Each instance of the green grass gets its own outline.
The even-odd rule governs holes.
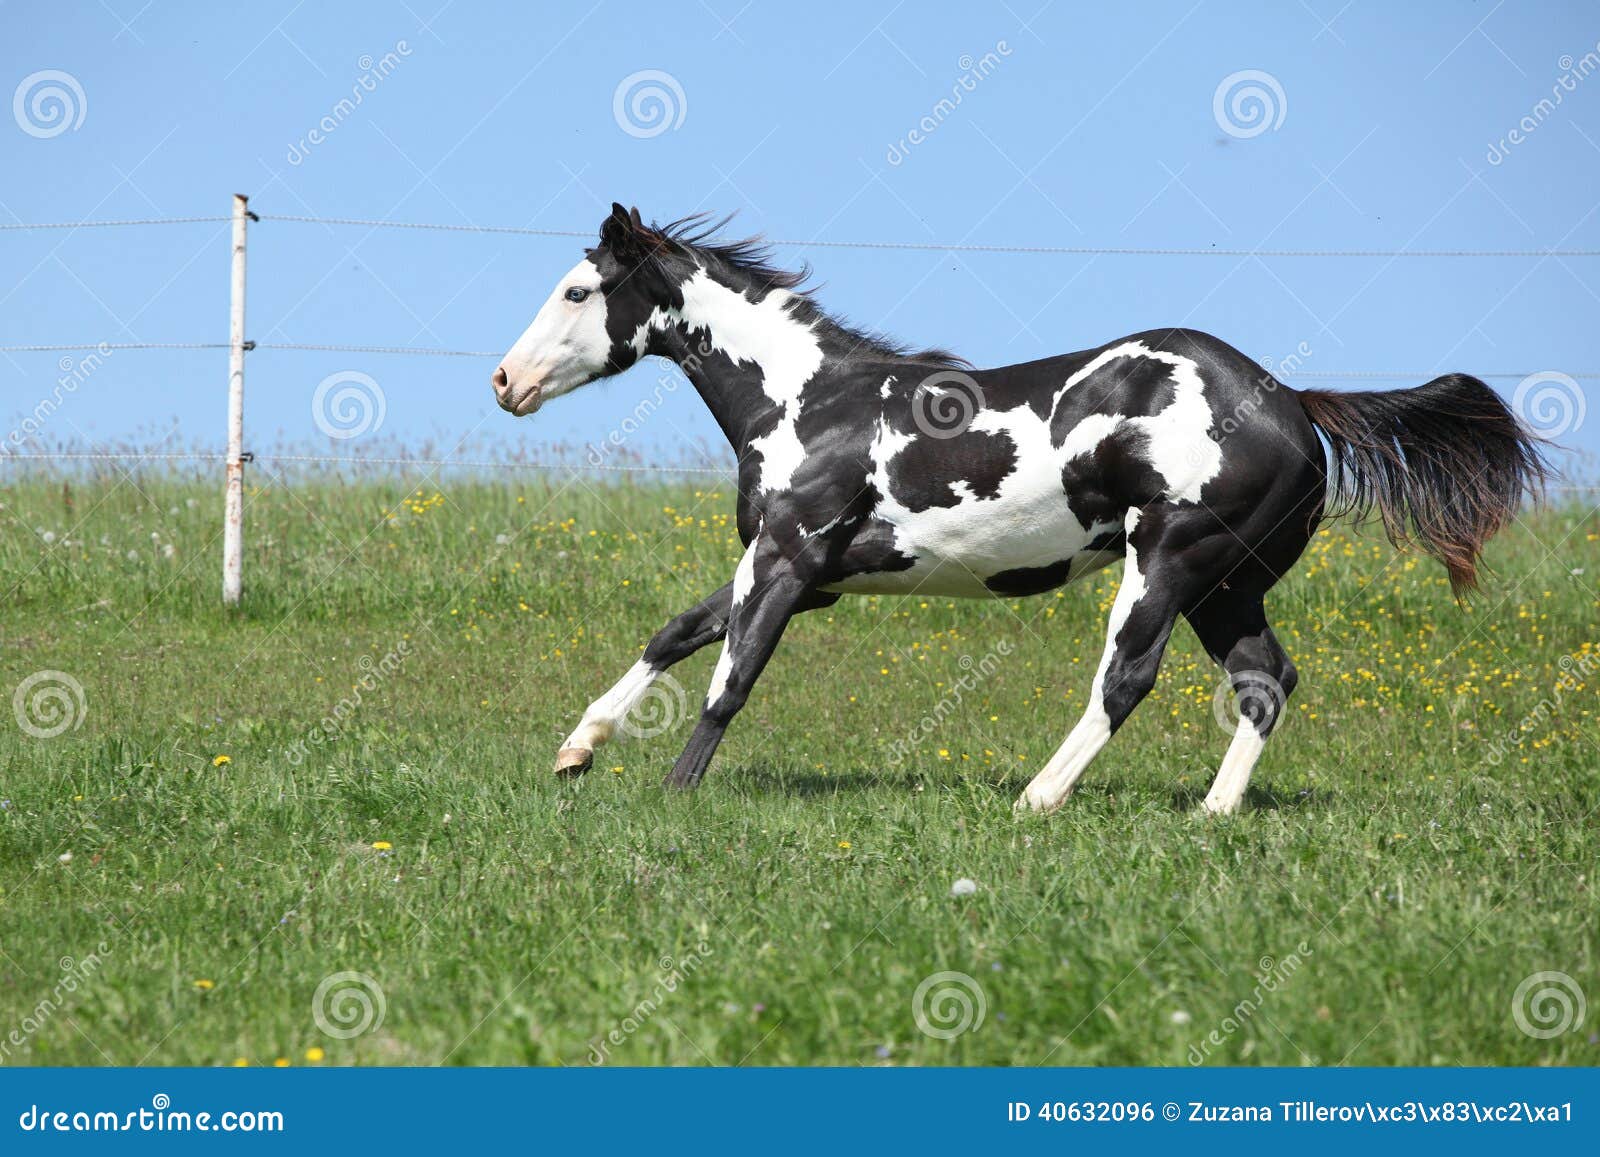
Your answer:
[[[594,774],[573,785],[548,773],[558,741],[664,620],[728,578],[737,556],[729,492],[460,482],[442,488],[314,480],[250,492],[244,610],[219,607],[220,495],[212,483],[146,478],[12,483],[0,498],[0,1063],[17,1064],[302,1062],[385,1064],[588,1064],[601,1041],[612,1064],[1186,1064],[1488,1064],[1597,1063],[1600,992],[1597,863],[1600,519],[1575,505],[1531,516],[1494,544],[1487,595],[1468,613],[1451,604],[1441,569],[1338,527],[1322,536],[1268,606],[1302,676],[1288,721],[1266,750],[1244,814],[1208,821],[1194,810],[1228,742],[1211,709],[1218,675],[1180,624],[1157,687],[1057,816],[1016,821],[1010,805],[1082,708],[1119,567],[1052,597],[1003,603],[860,597],[798,619],[696,795],[667,797],[658,787],[689,729],[602,750]],[[1543,970],[1567,973],[1587,995],[1588,1021],[1547,1040],[1520,1031],[1511,1006],[1520,981]],[[320,1031],[312,1007],[319,982],[340,971],[366,974],[383,991],[383,1023],[348,1040]],[[64,671],[84,688],[78,727],[36,739],[12,718],[12,692],[38,671]],[[983,1023],[948,1040],[923,1033],[912,1013],[918,983],[937,972],[965,973],[982,993]],[[696,709],[717,650],[710,647],[674,672]]]

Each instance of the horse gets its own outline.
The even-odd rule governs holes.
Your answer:
[[[1541,492],[1549,469],[1540,443],[1481,379],[1451,373],[1414,388],[1354,393],[1291,389],[1228,343],[1193,329],[1146,330],[1092,349],[982,371],[944,350],[909,348],[826,313],[803,286],[810,272],[779,269],[759,239],[728,240],[705,214],[647,226],[637,210],[614,204],[592,249],[563,277],[491,377],[498,404],[515,417],[651,355],[676,361],[737,453],[737,531],[745,548],[730,582],[659,629],[635,665],[587,708],[555,758],[558,775],[581,775],[664,671],[705,646],[724,640],[696,725],[664,784],[695,788],[794,616],[863,593],[1006,598],[1044,593],[1122,559],[1124,566],[1085,711],[1015,804],[1018,812],[1051,812],[1063,804],[1097,754],[1151,689],[1175,620],[1182,615],[1233,687],[1240,719],[1202,807],[1209,813],[1233,813],[1297,683],[1296,668],[1268,622],[1263,597],[1297,560],[1324,518],[1376,515],[1396,547],[1415,546],[1444,564],[1458,602],[1475,587],[1484,543]]]

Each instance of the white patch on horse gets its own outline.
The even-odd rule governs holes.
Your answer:
[[[1120,414],[1088,416],[1069,432],[1064,445],[1072,447],[1067,460],[1089,452],[1124,424],[1144,432],[1147,462],[1164,480],[1166,498],[1194,503],[1200,501],[1202,487],[1221,471],[1222,447],[1209,435],[1213,416],[1204,395],[1204,384],[1195,361],[1185,356],[1149,348],[1139,342],[1126,342],[1103,352],[1069,378],[1054,400],[1058,405],[1063,395],[1109,363],[1120,358],[1147,358],[1170,365],[1174,397],[1172,403],[1154,415],[1127,417]]]
[[[1018,808],[1046,812],[1059,807],[1067,798],[1086,769],[1111,736],[1111,721],[1104,707],[1105,679],[1117,651],[1116,639],[1146,589],[1145,575],[1139,570],[1137,555],[1130,539],[1142,513],[1137,507],[1128,512],[1123,526],[1128,537],[1125,571],[1108,620],[1105,647],[1093,683],[1089,702],[1078,722],[1046,765],[1029,784],[1018,803]]]
[[[869,451],[873,471],[867,476],[880,497],[873,515],[893,527],[895,549],[914,560],[911,568],[853,576],[825,589],[855,593],[901,593],[913,591],[960,597],[992,596],[984,580],[1004,571],[1051,566],[1070,559],[1078,576],[1114,560],[1118,554],[1086,550],[1090,542],[1107,528],[1098,524],[1085,527],[1072,513],[1062,486],[1062,469],[1074,454],[1073,445],[1053,447],[1049,422],[1028,405],[1006,410],[980,409],[967,427],[973,432],[1004,435],[1015,448],[1014,469],[999,482],[993,497],[979,497],[963,479],[950,483],[958,503],[913,512],[895,497],[889,474],[894,459],[915,437],[894,431],[882,417]]]
[[[821,526],[814,530],[808,530],[802,522],[796,521],[796,530],[802,538],[812,538],[824,535],[837,527],[850,525],[855,522],[856,518],[846,518],[842,513],[837,515]]]
[[[1233,739],[1203,804],[1206,811],[1213,814],[1230,814],[1236,811],[1244,797],[1255,765],[1264,748],[1265,740],[1248,717],[1241,717]]]
[[[639,703],[661,673],[641,659],[635,663],[615,685],[587,708],[580,723],[563,744],[563,748],[592,750],[612,739],[626,718]]]
[[[755,585],[755,554],[760,533],[746,549],[740,560],[734,575],[731,607],[729,617],[730,629],[724,640],[723,647],[713,672],[706,700],[707,707],[714,704],[721,698],[732,670],[732,656],[733,634],[731,623]]]
[[[799,299],[787,290],[772,289],[758,302],[752,302],[741,293],[714,280],[704,269],[699,269],[678,287],[684,302],[681,310],[657,308],[632,339],[636,350],[643,351],[650,329],[664,329],[681,321],[690,331],[704,330],[711,348],[737,362],[755,363],[761,371],[763,394],[782,409],[777,426],[768,434],[751,441],[751,448],[761,453],[760,490],[786,490],[806,454],[796,432],[803,387],[823,364],[824,350],[811,325],[794,317],[788,306]]]

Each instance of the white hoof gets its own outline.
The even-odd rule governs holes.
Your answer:
[[[1018,817],[1034,814],[1049,814],[1059,809],[1065,801],[1067,795],[1063,794],[1059,796],[1039,791],[1030,785],[1015,802],[1013,810]]]
[[[593,749],[574,747],[564,747],[557,754],[554,770],[558,776],[569,777],[580,776],[589,771],[593,764],[594,754]]]

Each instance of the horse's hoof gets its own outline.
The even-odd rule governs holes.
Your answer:
[[[663,789],[669,791],[690,791],[696,789],[699,784],[699,779],[680,775],[675,772],[669,774],[662,782]]]
[[[1064,797],[1053,801],[1041,796],[1035,796],[1027,790],[1014,803],[1013,812],[1017,819],[1037,815],[1048,815],[1059,809],[1065,801]]]
[[[578,777],[589,771],[593,765],[594,753],[591,749],[579,748],[562,748],[557,755],[554,768],[555,774],[564,777]]]

